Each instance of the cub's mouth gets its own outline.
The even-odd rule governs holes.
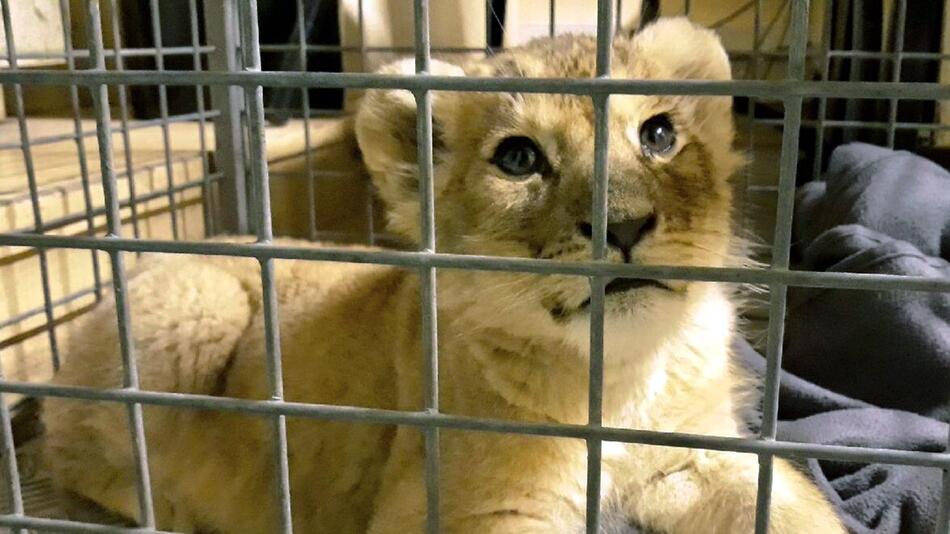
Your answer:
[[[657,280],[634,278],[614,278],[607,283],[605,287],[605,297],[615,294],[624,293],[633,290],[648,287],[652,287],[672,292],[675,292],[673,288]],[[581,310],[590,306],[590,299],[588,296],[576,309]]]
[[[647,279],[633,278],[612,278],[605,286],[605,297],[616,294],[620,294],[637,289],[651,287],[675,293],[678,293],[674,288],[660,281]],[[571,309],[566,309],[561,306],[557,306],[548,311],[555,320],[562,320],[576,313],[582,312],[590,307],[590,299],[589,297],[576,307]]]

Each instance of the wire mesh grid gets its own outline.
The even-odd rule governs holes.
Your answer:
[[[619,19],[621,1],[597,1],[597,78],[589,79],[452,78],[428,74],[432,52],[494,54],[498,46],[437,48],[430,43],[429,0],[413,0],[414,47],[366,47],[363,1],[358,2],[360,46],[318,46],[306,42],[305,2],[297,0],[297,42],[284,45],[259,43],[257,1],[218,0],[205,3],[202,14],[196,0],[189,0],[190,46],[163,47],[159,1],[149,2],[155,40],[151,48],[122,48],[116,1],[111,0],[113,47],[104,46],[99,0],[86,1],[87,50],[72,49],[70,1],[61,0],[66,71],[20,69],[20,59],[49,57],[39,54],[17,55],[9,0],[1,0],[9,70],[0,71],[0,83],[11,88],[20,141],[0,145],[0,150],[21,150],[33,219],[31,226],[0,234],[0,246],[24,248],[38,257],[44,305],[4,320],[4,327],[41,314],[47,322],[27,334],[47,336],[53,368],[59,367],[57,326],[73,316],[57,316],[56,308],[91,295],[96,302],[110,282],[116,296],[124,378],[122,389],[101,390],[10,380],[0,375],[0,416],[10,513],[0,515],[0,524],[16,531],[156,532],[143,423],[142,405],[209,409],[254,414],[272,420],[276,493],[281,505],[280,532],[292,532],[286,417],[402,425],[420,428],[425,435],[426,530],[439,532],[439,429],[455,429],[578,438],[588,443],[587,531],[600,531],[601,446],[604,441],[741,452],[758,455],[760,464],[755,532],[767,533],[774,456],[928,466],[944,470],[944,478],[938,532],[950,532],[950,452],[942,453],[849,447],[780,441],[775,436],[787,288],[820,287],[878,291],[950,292],[949,279],[866,274],[794,271],[790,267],[792,216],[802,128],[815,130],[812,177],[820,176],[827,130],[859,128],[885,131],[887,144],[893,148],[898,131],[909,130],[933,136],[948,125],[897,121],[900,102],[950,100],[950,85],[901,82],[901,66],[907,61],[945,61],[949,55],[903,52],[906,0],[897,1],[896,45],[891,53],[834,49],[830,41],[830,16],[824,16],[821,51],[808,50],[809,0],[787,0],[788,51],[763,51],[763,14],[761,0],[753,0],[742,8],[754,12],[753,50],[731,54],[747,65],[748,79],[725,82],[610,79],[610,44]],[[748,98],[751,123],[782,126],[778,184],[762,190],[776,198],[775,224],[768,269],[649,266],[605,263],[607,212],[607,156],[610,97],[615,94],[726,95]],[[435,250],[431,92],[435,91],[559,93],[590,96],[595,110],[595,186],[592,201],[594,251],[590,263],[449,254]],[[766,386],[762,429],[755,438],[731,438],[604,427],[602,421],[605,280],[616,276],[764,284],[769,286]],[[313,87],[348,89],[395,88],[411,91],[416,101],[422,240],[418,250],[365,251],[342,248],[314,248],[273,245],[269,166],[266,153],[264,87],[288,88],[300,92],[305,150],[309,238],[318,238],[309,120],[315,115],[307,91]],[[450,415],[438,410],[437,269],[466,269],[584,276],[590,279],[591,303],[589,412],[587,425],[525,423]],[[421,280],[420,304],[426,389],[424,410],[411,412],[284,401],[274,264],[278,258],[393,265],[417,270]],[[261,401],[139,390],[131,333],[132,317],[124,297],[127,283],[125,259],[140,252],[233,256],[257,259],[261,266],[270,400]],[[12,395],[65,397],[125,404],[136,458],[141,529],[29,516],[25,511],[8,403],[1,397]],[[35,147],[66,141],[76,142],[85,211],[48,221],[42,219],[33,153]],[[354,73],[306,72],[308,54],[329,51],[365,54],[376,52],[415,53],[416,74],[403,76]],[[21,89],[34,84],[68,87],[74,131],[32,140]],[[166,186],[141,196],[136,190],[130,134],[138,128],[160,127]],[[47,252],[58,248],[89,251],[94,287],[57,299],[52,298]],[[179,192],[200,189],[205,234],[252,231],[258,240],[250,244],[211,243],[182,239],[176,214]],[[176,182],[170,136],[173,123],[198,121],[202,176],[184,183]],[[879,99],[888,103],[888,120],[879,122],[828,119],[830,99]],[[829,81],[833,62],[842,60],[891,62],[891,80],[882,82]],[[172,241],[147,238],[140,231],[138,210],[144,201],[167,197]],[[160,117],[152,120],[130,120],[128,87],[157,86]],[[96,136],[105,205],[96,208],[84,143]],[[299,72],[262,71],[261,54],[269,52],[296,52]],[[170,113],[168,87],[194,87],[197,113]],[[95,111],[95,130],[83,129],[79,89],[90,91]],[[165,70],[165,57],[192,57],[191,72]],[[153,56],[156,70],[128,70],[126,58]],[[769,81],[761,74],[775,60],[785,62],[786,78]],[[118,174],[112,141],[121,134],[126,171]],[[757,116],[762,102],[779,102],[782,118]],[[51,232],[75,223],[85,223],[85,236],[57,235]],[[802,119],[806,98],[818,100],[816,119]],[[207,121],[214,121],[214,161],[208,158]],[[808,61],[819,63],[820,81],[805,78]],[[549,0],[549,33],[555,34],[555,0]],[[109,258],[111,281],[101,272],[101,253]],[[128,210],[132,237],[124,237],[123,208]],[[105,215],[106,235],[98,234],[94,218]],[[23,335],[0,342],[0,351],[23,339]],[[200,14],[205,20],[206,44],[200,43]],[[485,3],[488,24],[494,15],[491,1]],[[371,207],[368,240],[375,241]],[[126,185],[127,199],[120,199],[120,177]],[[110,119],[117,100],[119,123]],[[733,13],[720,21],[723,25],[740,15]]]

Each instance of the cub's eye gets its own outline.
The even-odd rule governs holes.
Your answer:
[[[672,122],[667,114],[659,114],[648,119],[641,125],[640,132],[640,140],[641,148],[645,155],[650,156],[661,156],[667,154],[675,147],[676,141],[676,133]]]
[[[547,164],[543,153],[531,139],[521,136],[504,138],[496,148],[490,162],[510,176],[526,178],[536,173],[543,172]]]

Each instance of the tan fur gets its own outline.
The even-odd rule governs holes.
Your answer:
[[[591,258],[591,242],[577,231],[578,223],[590,220],[593,159],[593,110],[589,98],[557,95],[462,94],[434,93],[436,219],[439,251],[582,261]],[[588,280],[578,277],[440,270],[437,278],[441,408],[444,413],[532,422],[586,424],[588,408]],[[389,267],[277,260],[278,296],[285,394],[290,401],[404,410],[423,409],[423,368],[417,274]],[[729,98],[615,96],[610,99],[609,214],[611,221],[656,211],[658,227],[634,248],[630,261],[649,264],[731,266],[744,261],[731,224],[732,196],[728,179],[742,160],[731,148],[733,129]],[[752,384],[729,360],[735,312],[732,296],[717,284],[668,281],[672,291],[646,287],[606,298],[604,420],[606,426],[729,436],[744,435],[735,413]],[[145,259],[130,279],[129,299],[142,388],[253,399],[269,399],[258,266],[254,260],[185,256]],[[236,414],[146,406],[144,412],[158,522],[164,528],[239,533],[270,533],[277,525],[271,419]],[[422,434],[413,428],[289,418],[287,423],[295,532],[397,534],[421,531],[425,516]],[[584,527],[587,452],[583,440],[444,430],[441,434],[441,520],[444,533],[580,533]],[[604,514],[666,533],[743,533],[753,529],[758,458],[747,454],[603,443]],[[50,398],[46,403],[47,459],[59,484],[130,517],[137,517],[132,452],[124,406]],[[411,239],[419,237],[414,99],[403,91],[369,91],[355,123],[361,150],[388,208],[391,228]],[[618,37],[614,47],[614,78],[729,79],[729,64],[716,36],[679,18],[660,21],[631,37]],[[595,41],[586,36],[549,39],[460,67],[435,61],[432,74],[488,76],[592,77]],[[56,383],[116,387],[122,384],[113,303],[109,299],[86,319],[86,332],[71,348]],[[785,534],[845,532],[831,507],[811,483],[781,459],[776,461],[771,532]],[[512,134],[532,137],[549,157],[555,176],[512,181],[487,161],[499,140]],[[662,111],[672,115],[680,140],[674,153],[656,160],[642,155],[636,134],[641,122]],[[389,72],[411,72],[411,63],[398,63]],[[624,261],[613,248],[607,261]]]

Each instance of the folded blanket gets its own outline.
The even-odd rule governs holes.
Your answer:
[[[884,292],[797,288],[790,290],[784,368],[829,389],[879,406],[912,411],[947,421],[950,414],[950,293]],[[825,181],[809,183],[800,189],[796,209],[796,268],[804,270],[890,274],[945,278],[950,276],[950,173],[935,164],[906,152],[898,152],[863,144],[841,146],[833,153]]]
[[[791,287],[786,327],[778,434],[779,439],[817,443],[936,452],[946,450],[950,415],[950,294],[897,291],[884,292]],[[856,143],[839,147],[832,155],[825,181],[806,184],[798,192],[795,217],[795,268],[802,270],[890,274],[950,278],[950,172],[913,154]],[[940,470],[905,466],[871,465],[810,460],[805,467],[836,504],[849,528],[856,534],[929,534],[935,531],[942,482]],[[764,359],[740,341],[735,352],[749,368],[764,374]]]
[[[857,224],[912,245],[925,255],[947,259],[950,252],[950,174],[937,164],[908,152],[898,151],[860,143],[855,143],[838,147],[832,154],[823,181],[810,182],[799,189],[796,201],[795,234],[803,243],[812,243],[823,233],[838,226]]]
[[[942,452],[946,446],[948,425],[937,420],[908,412],[877,407],[821,387],[783,371],[781,377],[778,439],[799,442],[934,452]],[[935,531],[943,474],[938,469],[878,464],[866,464],[809,459],[801,464],[836,506],[850,531],[856,534],[931,534]],[[749,369],[764,378],[766,359],[754,351],[745,340],[737,340],[734,347],[735,356]],[[758,429],[758,419],[748,421],[753,432]]]

